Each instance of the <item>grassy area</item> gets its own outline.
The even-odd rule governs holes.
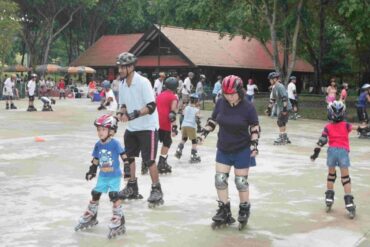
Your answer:
[[[300,96],[299,103],[303,106],[299,110],[299,114],[304,118],[325,120],[327,119],[326,106],[323,95],[317,95],[319,96],[311,95],[306,96]],[[347,119],[351,122],[357,121],[357,116],[356,109],[354,106],[355,100],[358,98],[355,96],[350,96],[347,101],[349,106],[347,109]],[[266,108],[269,100],[267,95],[265,96],[256,98],[254,103],[257,111],[259,115],[263,115]],[[212,111],[214,106],[213,101],[205,101],[204,106],[204,110],[208,110]]]

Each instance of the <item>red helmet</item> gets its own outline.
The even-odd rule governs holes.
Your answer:
[[[225,77],[222,82],[222,90],[223,94],[232,94],[236,93],[240,94],[242,92],[243,86],[243,82],[241,78],[237,76],[233,75],[228,75],[230,76]]]
[[[100,117],[95,120],[94,125],[97,127],[101,126],[107,128],[116,132],[118,127],[117,122],[117,118],[111,115],[106,114]]]

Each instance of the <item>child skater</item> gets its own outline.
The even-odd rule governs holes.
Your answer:
[[[191,156],[190,163],[197,163],[201,161],[200,157],[197,153],[197,138],[196,134],[197,130],[197,124],[200,123],[200,111],[197,106],[199,101],[199,96],[196,94],[192,94],[190,97],[190,104],[184,108],[184,117],[182,123],[182,140],[178,146],[175,156],[179,159],[181,158],[185,142],[190,139],[192,143]]]
[[[122,159],[126,158],[124,151],[119,142],[115,139],[113,137],[116,132],[118,127],[117,122],[117,118],[110,115],[104,115],[95,120],[94,124],[97,128],[97,133],[100,140],[95,145],[92,155],[93,157],[91,166],[85,176],[86,180],[90,180],[96,176],[98,166],[100,170],[96,187],[91,191],[92,198],[85,213],[81,217],[78,224],[75,228],[76,231],[88,228],[98,224],[97,216],[99,200],[102,193],[109,193],[109,197],[113,204],[113,217],[111,218],[111,222],[108,226],[110,230],[108,236],[109,239],[125,232],[125,220],[121,203],[118,195],[122,173],[120,168],[119,155]]]
[[[327,151],[327,163],[328,169],[327,186],[327,190],[325,193],[325,200],[327,208],[327,212],[329,212],[334,202],[334,183],[337,177],[336,168],[338,166],[341,173],[341,181],[344,188],[345,196],[344,195],[345,207],[349,211],[349,216],[352,220],[355,217],[356,209],[354,202],[354,198],[351,192],[351,181],[349,173],[350,162],[349,157],[349,152],[350,148],[349,141],[349,134],[352,129],[360,131],[360,127],[352,125],[344,120],[346,108],[343,102],[339,101],[335,101],[328,105],[328,119],[331,121],[325,126],[321,136],[317,142],[317,146],[314,150],[314,154],[310,157],[313,162],[318,157],[322,147],[329,142],[329,147]]]

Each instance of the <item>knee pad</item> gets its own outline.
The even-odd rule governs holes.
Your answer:
[[[248,180],[247,182],[248,176],[235,176],[235,183],[238,191],[240,192],[244,192],[248,191],[249,187]]]
[[[122,161],[124,161],[124,164],[128,165],[134,162],[135,162],[135,158],[129,157],[131,158],[126,158]]]
[[[229,175],[228,173],[224,173],[216,172],[215,179],[215,187],[219,190],[226,190],[228,187],[228,179]]]
[[[328,173],[327,180],[329,182],[333,182],[334,183],[337,177],[336,172],[332,173]]]
[[[110,201],[114,202],[113,203],[119,200],[119,193],[117,192],[109,192],[109,195]]]
[[[91,193],[93,201],[97,201],[100,200],[101,194],[103,193],[99,192],[98,192],[94,190],[92,190]]]
[[[351,179],[349,175],[345,176],[342,176],[341,179],[342,185],[345,186],[347,184],[351,183]]]
[[[145,163],[148,168],[155,164],[155,160],[148,160],[150,161],[145,161]]]
[[[197,144],[197,139],[193,139],[192,142],[192,144]]]

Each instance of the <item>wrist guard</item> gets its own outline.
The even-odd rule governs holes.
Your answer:
[[[258,155],[258,151],[259,152],[257,147],[258,145],[258,139],[256,140],[252,140],[250,141],[251,147],[251,152],[257,151],[256,152]]]
[[[139,117],[140,117],[140,111],[138,110],[134,110],[132,113],[126,114],[128,118],[129,121],[133,120]]]
[[[174,133],[176,136],[178,133],[177,127],[178,129],[177,125],[173,125],[172,127],[172,131],[171,129],[172,133]]]
[[[311,160],[313,160],[314,161],[317,157],[318,159],[319,154],[321,150],[321,148],[317,147],[314,149],[314,154],[310,156]]]
[[[97,170],[97,165],[92,164],[89,168],[89,171],[85,174],[85,178],[86,180],[90,180],[96,176]]]

